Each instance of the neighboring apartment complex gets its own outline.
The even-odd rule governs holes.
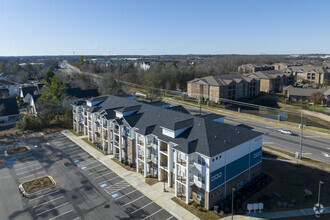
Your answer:
[[[252,77],[244,76],[240,74],[227,74],[229,75],[207,76],[209,77],[197,78],[187,82],[187,93],[189,97],[198,98],[202,98],[217,102],[220,98],[229,99],[235,100],[243,98],[247,98],[255,96],[259,94],[259,80]]]
[[[238,67],[238,72],[241,73],[250,73],[260,71],[264,71],[273,70],[276,68],[272,65],[262,64],[245,64]]]
[[[260,81],[260,91],[265,92],[273,92],[271,91],[278,92],[283,92],[283,88],[287,86],[291,85],[295,82],[294,77],[294,75],[289,71],[285,70],[281,71],[277,70],[273,70],[271,71],[262,71],[246,74],[242,74],[245,76],[257,79]]]
[[[295,66],[289,67],[295,77],[297,82],[307,82],[313,84],[323,84],[330,85],[330,70],[329,66],[323,66],[309,65],[305,65],[303,66]]]
[[[223,123],[224,117],[213,114],[201,116],[194,116],[183,112],[182,108],[172,107],[160,103],[153,105],[110,95],[106,95],[83,101],[78,101],[73,104],[73,127],[76,132],[83,132],[91,142],[96,143],[106,152],[113,155],[119,160],[136,168],[136,171],[147,177],[152,176],[174,188],[175,196],[188,203],[193,200],[210,209],[217,203],[231,194],[232,187],[239,189],[261,173],[262,153],[262,144],[263,134],[252,130]]]

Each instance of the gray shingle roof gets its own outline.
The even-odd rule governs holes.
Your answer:
[[[0,107],[1,105],[0,112],[0,116],[6,116],[15,115],[19,114],[19,111],[17,101],[15,97],[11,98],[8,98],[0,99]]]

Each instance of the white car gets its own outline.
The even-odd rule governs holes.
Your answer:
[[[283,134],[292,135],[293,135],[293,132],[291,130],[285,129],[279,129],[281,130],[277,130]]]

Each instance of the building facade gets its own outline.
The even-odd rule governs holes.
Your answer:
[[[329,78],[330,80],[330,71],[329,66],[323,66],[309,65],[306,65],[302,66],[295,66],[289,67],[289,69],[293,74],[295,77],[297,82],[307,82],[313,84],[322,84],[329,85],[330,83]]]
[[[194,200],[208,209],[212,208],[218,202],[230,195],[232,186],[238,189],[261,173],[262,151],[262,142],[263,134],[252,130],[227,124],[225,124],[223,116],[212,114],[201,116],[194,116],[165,105],[153,105],[110,95],[106,95],[87,100],[76,101],[73,105],[73,123],[74,131],[84,133],[91,142],[99,144],[107,154],[111,154],[123,163],[136,168],[136,171],[147,177],[153,177],[165,183],[169,187],[174,187],[175,196],[188,203]]]
[[[222,98],[235,100],[243,98],[247,98],[259,95],[259,80],[254,78],[250,77],[243,76],[239,74],[231,74],[227,75],[210,76],[202,78],[197,78],[193,80],[187,82],[187,93],[189,97],[206,99],[217,102]]]

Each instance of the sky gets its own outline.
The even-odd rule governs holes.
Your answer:
[[[330,53],[330,0],[178,0],[0,0],[0,56],[53,55],[114,55],[208,54],[295,54],[318,53]]]

